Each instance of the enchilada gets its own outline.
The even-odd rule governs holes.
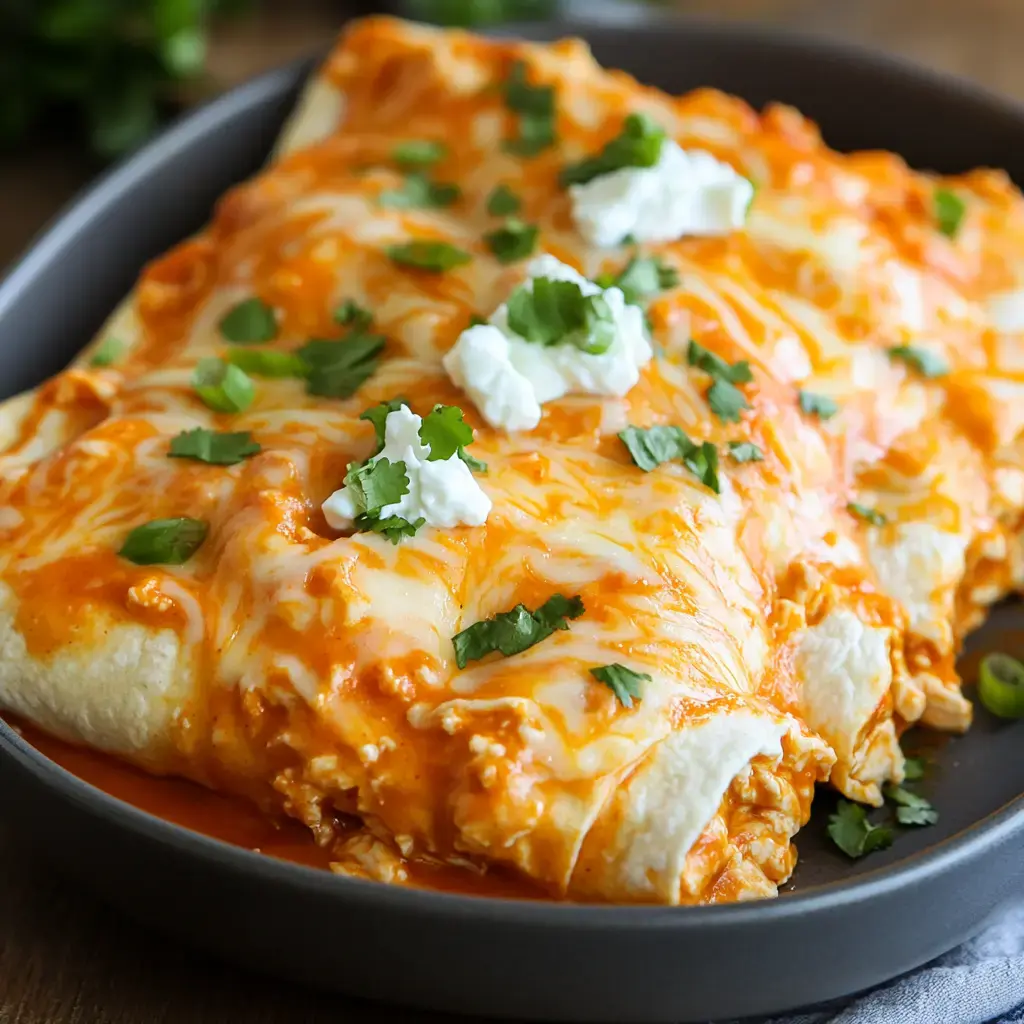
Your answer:
[[[151,266],[99,344],[63,375],[8,407],[3,474],[3,705],[55,733],[119,754],[159,773],[181,774],[305,822],[343,870],[401,882],[411,861],[438,859],[477,872],[504,861],[554,892],[577,898],[678,903],[770,895],[793,867],[792,835],[807,818],[814,782],[829,775],[851,797],[877,803],[882,782],[902,778],[898,731],[917,718],[960,729],[968,719],[951,667],[956,641],[985,601],[1013,584],[1017,504],[1008,496],[1014,434],[995,458],[945,397],[976,364],[1001,381],[1009,374],[983,360],[994,331],[967,243],[991,203],[1010,265],[1016,197],[995,179],[978,179],[965,233],[938,253],[963,268],[912,264],[899,230],[941,235],[924,200],[936,184],[886,163],[910,209],[893,229],[874,206],[883,174],[865,158],[832,155],[791,111],[754,112],[714,93],[672,100],[597,68],[577,43],[546,48],[492,43],[374,20],[354,27],[313,86],[266,173],[226,197],[209,229]],[[672,198],[677,239],[659,239],[659,182],[612,179],[615,139],[650,141],[661,130],[677,145],[670,183],[688,168],[699,185]],[[927,340],[951,371],[930,377],[890,352]],[[921,293],[917,307],[891,285],[903,263]],[[603,209],[636,241],[610,245]],[[398,463],[406,483],[371,501]],[[139,551],[137,528],[164,523]]]

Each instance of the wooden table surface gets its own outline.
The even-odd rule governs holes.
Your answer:
[[[154,935],[117,915],[51,872],[0,821],[0,1024],[224,1024],[235,1021],[260,1024],[372,1021],[383,1024],[401,1021],[439,1022],[441,1017],[382,1008],[310,993],[213,962]],[[1020,58],[1024,27],[1024,2],[1017,0],[831,0],[681,0],[681,9],[728,18],[757,20],[862,41],[974,79],[1024,101],[1024,62]],[[0,267],[13,258],[47,219],[86,181],[92,169],[84,157],[51,143],[0,161]],[[308,50],[335,31],[339,5],[311,0],[295,0],[266,10],[244,26],[221,34],[214,43],[211,66],[217,79],[227,84]]]

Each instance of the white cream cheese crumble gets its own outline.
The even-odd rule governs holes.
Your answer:
[[[686,236],[714,236],[726,234],[743,226],[754,192],[753,184],[731,167],[704,151],[685,151],[674,141],[665,139],[658,162],[651,167],[625,167],[600,176],[584,184],[569,186],[576,227],[590,244],[605,247],[617,245],[630,235],[639,242],[667,242]]]
[[[485,522],[492,506],[491,501],[457,453],[444,460],[429,460],[429,449],[420,439],[421,418],[404,405],[388,414],[385,423],[385,442],[380,452],[368,461],[371,466],[383,458],[392,463],[403,462],[408,479],[408,489],[399,500],[380,509],[379,518],[399,517],[411,523],[424,519],[424,525],[446,528],[462,525],[477,526]],[[346,485],[333,493],[323,504],[322,509],[329,526],[337,530],[352,528],[360,511],[350,487]]]
[[[541,255],[529,264],[524,288],[531,289],[534,281],[541,278],[575,283],[584,296],[601,296],[609,309],[614,337],[605,352],[591,354],[570,343],[547,345],[527,341],[509,328],[507,303],[497,307],[488,324],[475,326],[464,331],[443,360],[444,368],[455,384],[467,393],[489,425],[511,431],[531,430],[539,424],[542,405],[569,394],[623,396],[638,382],[640,370],[653,356],[641,308],[628,304],[618,287],[603,289],[551,255]]]

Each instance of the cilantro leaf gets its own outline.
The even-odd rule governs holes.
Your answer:
[[[659,425],[647,429],[629,426],[618,435],[628,450],[635,464],[647,473],[666,461],[681,461],[692,453],[696,446],[680,427]]]
[[[495,650],[507,657],[520,653],[540,642],[558,630],[569,629],[568,620],[578,618],[586,610],[579,595],[569,598],[557,593],[531,613],[522,603],[511,610],[477,622],[452,637],[458,668],[463,669],[469,661],[479,660]]]
[[[898,805],[896,813],[899,823],[914,826],[923,826],[935,824],[938,820],[939,815],[928,800],[901,787],[887,783],[883,790],[885,797],[890,801]]]
[[[218,328],[221,334],[228,342],[242,344],[259,344],[271,341],[276,337],[278,328],[275,315],[271,307],[255,296],[233,306],[219,321]]]
[[[422,516],[413,522],[398,516],[391,516],[384,519],[369,519],[365,524],[367,530],[381,534],[391,543],[396,545],[405,537],[413,536],[427,522]]]
[[[698,368],[717,380],[721,380],[733,384],[749,383],[753,381],[753,375],[748,361],[740,361],[734,364],[730,364],[718,356],[691,339],[688,347],[687,356],[689,365]]]
[[[929,350],[913,346],[903,345],[889,348],[888,352],[891,358],[902,361],[926,378],[934,378],[946,375],[949,371],[949,367],[943,357]]]
[[[208,524],[202,520],[186,517],[153,520],[139,526],[129,532],[118,554],[137,565],[182,565],[198,550],[208,534]]]
[[[456,454],[472,468],[486,466],[465,453],[465,446],[471,444],[474,436],[472,428],[464,422],[462,410],[457,407],[438,404],[422,421],[419,434],[422,443],[429,448],[428,461],[445,460]]]
[[[739,422],[740,412],[750,408],[746,398],[736,385],[742,383],[749,383],[754,379],[747,360],[730,364],[720,357],[706,349],[691,339],[688,349],[688,364],[708,373],[714,380],[706,395],[712,412],[723,422]]]
[[[628,304],[640,305],[643,300],[679,284],[679,274],[675,268],[663,262],[660,257],[633,257],[618,275],[607,274],[598,279],[598,283],[605,288],[614,286],[621,289]]]
[[[423,517],[410,521],[398,515],[380,516],[384,508],[398,503],[409,490],[409,480],[405,461],[392,462],[385,458],[378,457],[366,462],[350,464],[344,482],[358,511],[354,520],[355,526],[360,530],[379,533],[393,544],[398,544],[403,537],[413,536],[427,521]],[[372,412],[385,407],[386,403],[366,412]]]
[[[387,246],[385,252],[392,261],[401,266],[433,273],[441,273],[472,261],[470,254],[446,242],[431,240],[416,240],[411,242]]]
[[[539,230],[536,225],[527,224],[516,218],[509,217],[504,226],[484,235],[484,240],[492,254],[502,263],[509,263],[524,259],[532,254],[536,246]]]
[[[403,209],[422,208],[443,208],[451,205],[461,197],[461,190],[458,185],[451,183],[438,183],[432,182],[422,174],[409,174],[400,188],[385,190],[378,197],[379,206]]]
[[[922,758],[911,757],[904,760],[904,773],[906,781],[915,781],[923,778],[925,771],[925,762]]]
[[[504,100],[509,110],[518,115],[518,137],[504,141],[504,149],[523,156],[534,156],[555,142],[555,89],[551,85],[533,86],[527,80],[527,68],[524,62],[518,61],[512,66],[504,87]]]
[[[290,378],[303,378],[309,373],[309,367],[301,357],[293,352],[284,352],[272,349],[242,347],[229,350],[226,355],[227,362],[250,374],[262,377],[279,379]]]
[[[508,325],[511,330],[527,341],[549,346],[562,343],[570,344],[589,354],[599,354],[608,350],[615,338],[615,326],[611,308],[601,295],[585,295],[577,282],[540,277],[532,280],[532,287],[520,286],[508,300]]]
[[[840,410],[837,402],[827,396],[802,390],[798,394],[799,407],[805,415],[813,415],[822,420],[827,420],[834,416]]]
[[[379,514],[384,507],[398,503],[409,490],[409,481],[405,461],[392,462],[384,458],[377,458],[368,462],[351,465],[344,481],[345,486],[350,490],[354,505],[360,510],[356,518],[357,525],[365,526],[379,518]]]
[[[758,462],[764,461],[764,454],[761,448],[757,445],[751,442],[747,442],[729,441],[729,454],[737,463]]]
[[[629,426],[618,434],[637,466],[647,473],[667,461],[681,461],[697,478],[715,493],[720,493],[720,482],[718,478],[718,451],[711,442],[695,443],[678,426],[657,426],[645,429]]]
[[[619,663],[613,663],[608,665],[589,669],[590,674],[599,681],[610,688],[623,706],[627,708],[632,708],[634,699],[640,699],[642,695],[641,690],[641,683],[645,681],[651,681],[652,677],[645,673],[638,673]]]
[[[665,131],[645,114],[635,113],[627,116],[620,134],[607,143],[599,154],[566,166],[559,175],[559,182],[562,187],[585,184],[596,178],[626,167],[652,167],[658,162],[666,135]]]
[[[938,822],[938,812],[931,808],[904,807],[900,805],[896,812],[897,820],[900,824],[908,826],[929,826]]]
[[[874,526],[884,526],[887,522],[885,515],[870,507],[855,502],[851,502],[846,505],[848,513]]]
[[[403,397],[398,397],[380,403],[365,410],[360,414],[359,419],[369,421],[373,426],[376,434],[378,445],[378,451],[385,445],[385,430],[387,417],[390,413],[408,405],[408,401]]]
[[[944,188],[940,188],[935,191],[933,199],[934,215],[940,232],[952,240],[958,233],[967,208],[965,202],[959,195],[952,191]]]
[[[711,411],[721,422],[739,422],[741,411],[750,408],[749,404],[741,391],[728,381],[721,379],[717,379],[712,384],[707,393],[707,397]]]
[[[709,441],[704,441],[689,455],[683,459],[683,464],[706,486],[716,494],[720,494],[720,482],[718,476],[718,452],[714,444]]]
[[[891,845],[893,838],[892,830],[884,826],[876,826],[869,822],[863,806],[841,799],[837,802],[837,811],[829,817],[828,833],[833,842],[849,857],[858,858],[874,851],[884,849]]]
[[[174,458],[184,458],[217,465],[231,465],[236,464],[261,451],[261,446],[253,440],[250,432],[216,432],[201,428],[197,428],[179,434],[171,440],[168,456]]]
[[[433,140],[407,140],[396,145],[392,150],[392,158],[397,164],[405,169],[418,169],[429,166],[442,160],[447,156],[448,150],[444,143]]]
[[[361,333],[356,331],[339,340],[312,339],[299,349],[297,354],[309,367],[307,390],[310,395],[345,398],[353,395],[359,388],[376,370],[379,364],[379,355],[385,344],[385,337],[378,335]]]
[[[517,138],[505,140],[502,147],[509,152],[526,157],[533,157],[555,143],[554,117],[530,114],[522,114],[519,119],[519,134]]]
[[[112,336],[104,339],[95,351],[90,360],[90,366],[99,368],[110,366],[123,356],[125,347],[124,342],[117,338]]]
[[[363,330],[371,324],[373,319],[373,313],[360,305],[352,299],[345,299],[333,313],[333,320],[340,325],[349,326],[356,330]]]
[[[495,187],[487,201],[487,212],[494,216],[507,216],[517,213],[521,207],[521,200],[507,184],[502,183]]]

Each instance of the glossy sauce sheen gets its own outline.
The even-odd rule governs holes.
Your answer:
[[[265,171],[223,198],[209,227],[151,264],[106,332],[126,341],[126,355],[105,369],[79,362],[6,410],[0,426],[0,622],[17,657],[0,681],[3,705],[163,775],[181,775],[307,825],[339,871],[413,885],[429,863],[471,875],[500,864],[560,897],[694,904],[772,895],[796,863],[791,837],[808,818],[815,782],[830,777],[849,798],[879,803],[883,782],[902,778],[898,734],[915,721],[956,731],[971,720],[954,665],[959,642],[992,602],[1024,581],[1021,331],[994,324],[989,304],[1024,287],[1024,204],[1003,174],[988,170],[944,180],[913,172],[891,153],[834,154],[796,111],[774,105],[762,113],[710,89],[673,99],[596,65],[579,42],[542,46],[490,41],[373,19],[352,26],[323,68],[295,135]],[[487,428],[439,363],[474,314],[490,314],[522,280],[524,267],[501,265],[482,241],[501,222],[485,212],[491,190],[510,183],[545,250],[590,277],[622,271],[633,250],[594,250],[578,235],[558,173],[566,163],[596,153],[641,109],[684,147],[708,152],[758,183],[744,231],[641,248],[675,268],[682,282],[649,300],[656,356],[624,399],[577,395],[549,403],[535,432],[513,435]],[[463,407],[494,507],[485,527],[421,531],[394,548],[375,534],[336,535],[319,510],[352,463],[373,453],[374,432],[359,413],[401,394],[420,415],[439,402]],[[197,359],[231,350],[215,325],[232,305],[255,294],[277,311],[279,352],[344,333],[331,313],[346,298],[368,307],[386,344],[379,368],[351,398],[317,398],[298,380],[258,380],[255,404],[239,416],[210,413],[189,384]],[[457,670],[450,640],[461,628],[522,603],[534,609],[556,593],[581,596],[586,614],[532,649]],[[721,452],[719,495],[677,462],[641,473],[616,435],[626,426],[675,425]],[[429,174],[462,190],[451,209],[400,210],[377,201],[404,181],[390,154],[400,141],[444,140],[449,152]],[[211,527],[203,547],[181,568],[133,566],[116,554],[130,528],[167,515],[203,518]],[[557,144],[526,160],[502,146],[519,128],[502,89],[519,60],[531,82],[555,88]],[[729,363],[748,360],[753,376],[739,423],[721,423],[708,407],[709,376],[687,365],[690,339]],[[166,458],[170,437],[195,427],[252,432],[263,452],[231,468]],[[470,263],[439,275],[395,266],[385,246],[415,239],[443,240],[472,254]],[[651,676],[641,699],[628,709],[589,670],[618,661]],[[955,189],[967,209],[955,239],[938,230],[933,201],[939,187]],[[942,378],[925,378],[887,350],[924,343],[950,367]],[[678,779],[728,763],[688,822],[694,792]],[[801,391],[831,395],[841,411],[826,422],[803,409]],[[758,444],[764,461],[742,464],[728,458],[730,441]],[[878,511],[882,526],[850,512],[851,502]],[[854,679],[871,654],[874,676]]]

